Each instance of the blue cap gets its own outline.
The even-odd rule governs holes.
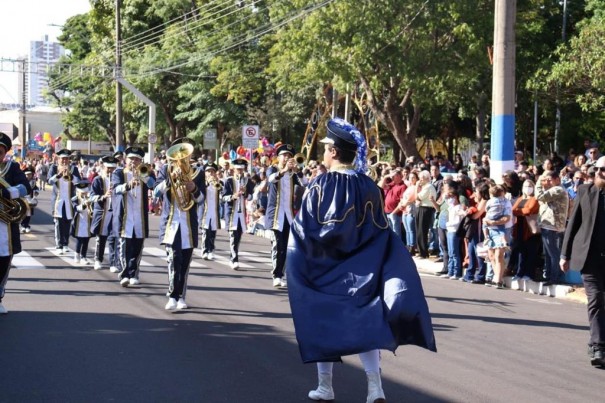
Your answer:
[[[354,127],[342,119],[331,119],[326,123],[327,132],[326,137],[318,142],[333,145],[337,148],[344,151],[356,152],[358,147],[353,134],[352,131],[359,131]]]
[[[0,132],[0,145],[4,146],[7,152],[8,151],[12,148],[12,141],[10,137],[6,134],[2,132]]]
[[[283,144],[277,148],[276,151],[276,155],[278,155],[278,156],[285,153],[289,153],[293,156],[296,154],[295,149],[291,144]]]
[[[71,155],[71,151],[67,149],[62,149],[56,153],[56,155],[63,158],[64,157],[69,157]]]
[[[129,147],[125,150],[124,154],[125,152],[126,157],[132,158],[132,157],[141,159],[145,156],[145,152],[142,148],[138,147]]]

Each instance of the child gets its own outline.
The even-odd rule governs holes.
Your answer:
[[[495,185],[490,187],[489,191],[491,196],[486,205],[486,213],[485,218],[486,220],[495,221],[500,220],[505,214],[505,210],[507,203],[505,196],[505,192],[504,188],[500,185]],[[484,232],[486,239],[488,236],[488,229],[491,229],[500,231],[504,231],[505,225],[487,226],[484,223]]]
[[[457,182],[453,181],[444,182],[443,191],[446,195],[445,199],[447,204],[447,218],[446,227],[447,231],[448,269],[448,277],[453,280],[458,280],[462,278],[462,260],[460,248],[461,239],[457,234],[458,229],[462,221],[462,219],[466,214],[464,205],[460,204],[459,195],[459,186]]]
[[[34,209],[37,204],[37,197],[39,193],[38,191],[39,189],[36,183],[36,179],[34,177],[34,172],[31,167],[27,167],[24,171],[27,179],[30,184],[31,190],[29,194],[26,197],[27,202],[29,207],[26,216],[23,220],[21,224],[21,233],[30,233],[31,231],[30,223],[31,217],[34,213]]]
[[[88,243],[92,235],[90,231],[92,211],[91,202],[88,198],[89,186],[89,182],[86,180],[81,180],[76,186],[76,195],[71,199],[76,213],[72,224],[71,235],[76,238],[76,243],[74,255],[74,259],[75,263],[87,265],[92,264],[87,258]]]

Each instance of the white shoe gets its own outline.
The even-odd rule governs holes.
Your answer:
[[[177,300],[174,298],[169,298],[169,299],[166,305],[165,306],[165,310],[176,310],[177,308]]]
[[[308,396],[311,400],[320,401],[333,401],[335,397],[334,392],[332,386],[332,374],[318,374],[319,383],[318,388],[309,392]]]
[[[185,300],[182,298],[180,298],[177,303],[176,308],[178,310],[187,309],[188,307]]]
[[[120,281],[120,285],[123,287],[128,287],[130,280],[129,278],[122,278]]]
[[[102,265],[101,261],[95,260],[94,265],[94,270],[100,270],[102,269]]]
[[[214,261],[214,256],[212,252],[209,252],[208,255],[208,260],[212,261],[213,259]]]
[[[201,259],[208,260],[208,254],[206,253],[202,253],[201,257],[203,258]]]
[[[81,262],[81,258],[79,254],[76,252],[74,252],[74,262],[78,264]]]
[[[69,247],[67,246],[63,246],[63,253],[69,253]]]
[[[118,267],[114,266],[110,266],[110,269],[109,269],[111,273],[118,273],[119,271]]]
[[[385,402],[385,397],[384,392],[382,388],[381,382],[380,373],[372,372],[368,372],[366,373],[368,385],[368,393],[366,403],[372,403]]]
[[[0,305],[0,314],[7,314],[8,312],[8,311],[2,304],[1,302]]]
[[[20,233],[25,233],[26,229],[24,227],[20,227]]]
[[[136,278],[130,278],[129,283],[130,286],[139,285],[140,283],[140,281]]]
[[[81,260],[81,264],[86,265],[90,265],[92,262],[87,258],[82,258]]]
[[[25,233],[30,233],[31,232],[31,228],[30,227],[26,227],[25,229]]]
[[[280,279],[280,287],[287,287],[286,279],[285,278],[281,278],[283,279]]]
[[[231,268],[234,270],[238,270],[239,266],[239,263],[237,262],[231,262]]]
[[[273,287],[278,288],[276,287],[280,287],[281,283],[281,279],[279,278],[274,278],[273,281]]]

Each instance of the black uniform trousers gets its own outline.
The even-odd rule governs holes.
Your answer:
[[[139,278],[139,267],[145,240],[144,238],[134,238],[134,229],[133,231],[132,238],[120,238],[120,247],[119,247],[121,259],[122,270],[120,274],[120,279],[127,278]]]
[[[605,268],[605,253],[599,257],[588,257],[592,261],[587,263],[582,271],[582,277],[587,297],[587,305],[590,333],[590,337],[589,346],[599,347],[605,350]]]
[[[59,247],[68,246],[69,242],[71,222],[72,220],[66,218],[66,209],[64,204],[62,208],[62,217],[54,217],[55,229],[55,234],[56,246]]]
[[[207,253],[214,252],[215,248],[215,246],[216,230],[206,229],[202,229],[202,253]]]
[[[426,207],[422,206],[417,208],[416,225],[416,229],[417,243],[418,251],[420,256],[425,258],[429,256],[428,244],[428,240],[429,232],[433,225],[435,217],[435,209],[431,207]]]
[[[166,245],[166,250],[168,254],[168,258],[169,296],[178,300],[180,298],[185,298],[188,274],[193,254],[193,248],[182,249],[181,234],[181,230],[179,229],[176,234],[172,245]]]
[[[109,247],[109,265],[112,267],[120,267],[119,261],[118,250],[117,251],[118,245],[117,238],[114,236],[108,236],[96,235],[95,257],[95,261],[103,262],[104,258],[105,247],[107,244],[108,239],[109,241],[108,245]]]
[[[86,258],[87,256],[88,247],[90,238],[88,237],[75,237],[76,239],[75,248],[75,252],[81,256],[82,258]]]
[[[230,250],[230,258],[231,262],[238,262],[239,250],[239,246],[241,239],[241,237],[243,230],[240,222],[238,221],[236,230],[229,230]]]
[[[5,292],[5,287],[7,282],[10,269],[13,255],[5,256],[0,257],[0,302],[1,302]]]
[[[284,269],[286,257],[288,241],[290,230],[290,224],[285,218],[282,231],[277,230],[273,230],[272,249],[271,253],[273,270],[272,271],[272,278],[282,278],[284,275]]]

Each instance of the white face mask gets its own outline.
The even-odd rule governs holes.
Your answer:
[[[524,187],[523,190],[525,194],[529,195],[533,195],[534,191],[534,188],[532,187]]]

